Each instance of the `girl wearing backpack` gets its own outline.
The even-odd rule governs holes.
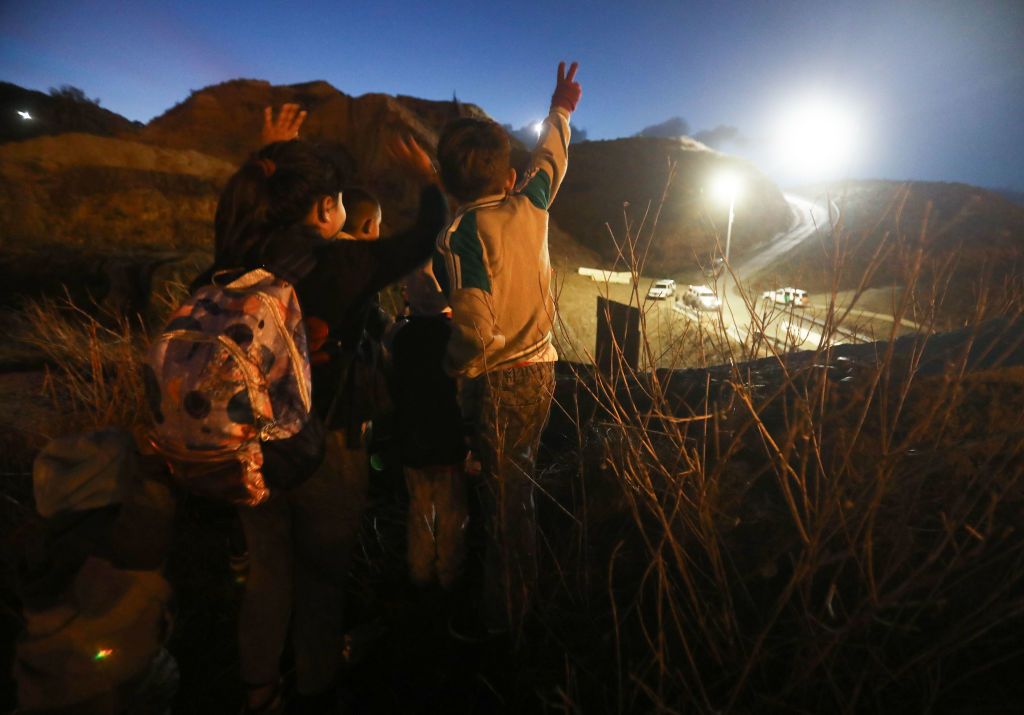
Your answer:
[[[279,661],[291,624],[299,698],[310,712],[330,712],[334,706],[336,682],[342,655],[344,581],[366,500],[368,469],[365,448],[349,443],[345,431],[331,424],[339,387],[346,373],[343,327],[356,306],[430,257],[436,236],[446,220],[447,209],[430,160],[414,140],[393,139],[387,147],[392,155],[423,187],[418,218],[407,232],[375,241],[332,241],[346,222],[341,190],[346,180],[335,163],[311,145],[298,140],[272,143],[262,148],[230,178],[221,196],[215,217],[215,261],[193,286],[207,285],[222,271],[263,268],[294,286],[304,321],[312,367],[312,415],[305,427],[292,438],[263,442],[263,475],[271,494],[264,503],[238,509],[249,547],[250,569],[240,616],[240,671],[247,688],[247,711],[268,713],[282,710]],[[314,468],[326,441],[326,458]]]

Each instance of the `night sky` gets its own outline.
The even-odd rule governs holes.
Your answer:
[[[0,0],[0,79],[41,91],[64,84],[76,85],[111,111],[145,122],[186,98],[191,90],[235,78],[260,78],[279,85],[321,79],[350,94],[381,92],[435,99],[459,98],[480,105],[498,121],[520,127],[544,115],[559,59],[579,60],[584,96],[574,121],[592,140],[627,136],[679,116],[694,135],[734,137],[717,147],[750,159],[784,185],[842,177],[963,181],[984,186],[1024,190],[1024,8],[1021,0],[953,2],[663,2],[426,3],[264,2],[53,2],[46,0]],[[781,156],[776,138],[780,116],[811,94],[843,108],[857,134],[855,148],[839,167],[801,167]]]

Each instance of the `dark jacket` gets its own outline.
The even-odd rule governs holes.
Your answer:
[[[310,227],[301,225],[273,234],[246,255],[239,265],[218,260],[194,282],[193,288],[206,284],[217,270],[263,267],[294,285],[307,327],[316,324],[326,330],[326,336],[309,347],[315,355],[312,366],[312,397],[315,416],[300,433],[289,439],[264,443],[264,474],[270,487],[291,487],[307,478],[322,458],[324,422],[346,369],[348,342],[359,338],[351,327],[355,312],[370,301],[376,293],[425,261],[432,253],[436,236],[447,220],[447,205],[439,189],[431,184],[422,191],[418,217],[411,228],[397,235],[374,241],[335,240],[322,238]]]
[[[445,316],[414,316],[403,319],[397,327],[392,344],[392,382],[395,406],[396,434],[403,465],[416,468],[461,464],[467,454],[455,380],[444,372],[442,365],[451,332],[451,320]]]

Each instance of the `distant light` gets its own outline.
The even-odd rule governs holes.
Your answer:
[[[31,112],[21,110],[17,110],[17,112],[23,120],[32,120],[33,118],[30,113]]]
[[[724,172],[714,177],[711,186],[711,194],[723,202],[733,202],[742,192],[742,181],[737,174],[730,172]]]
[[[794,103],[782,114],[777,131],[780,158],[790,171],[809,177],[825,175],[846,169],[854,153],[858,131],[857,123],[854,113],[840,102],[822,97],[809,97]]]
[[[97,651],[94,656],[94,660],[99,661],[104,660],[113,654],[113,649],[109,648],[102,648]]]
[[[533,126],[533,130],[538,137],[539,137],[543,130],[544,125],[543,121],[537,121]]]

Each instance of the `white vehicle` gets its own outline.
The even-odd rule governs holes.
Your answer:
[[[668,279],[662,279],[654,282],[650,288],[647,295],[647,299],[664,299],[673,297],[676,292],[676,284],[674,280]]]
[[[809,303],[807,292],[803,290],[790,287],[775,289],[763,292],[763,302],[770,303],[801,308],[807,307]]]
[[[683,297],[683,302],[699,310],[719,310],[721,307],[721,302],[712,289],[707,286],[703,286],[689,285],[686,292]]]

